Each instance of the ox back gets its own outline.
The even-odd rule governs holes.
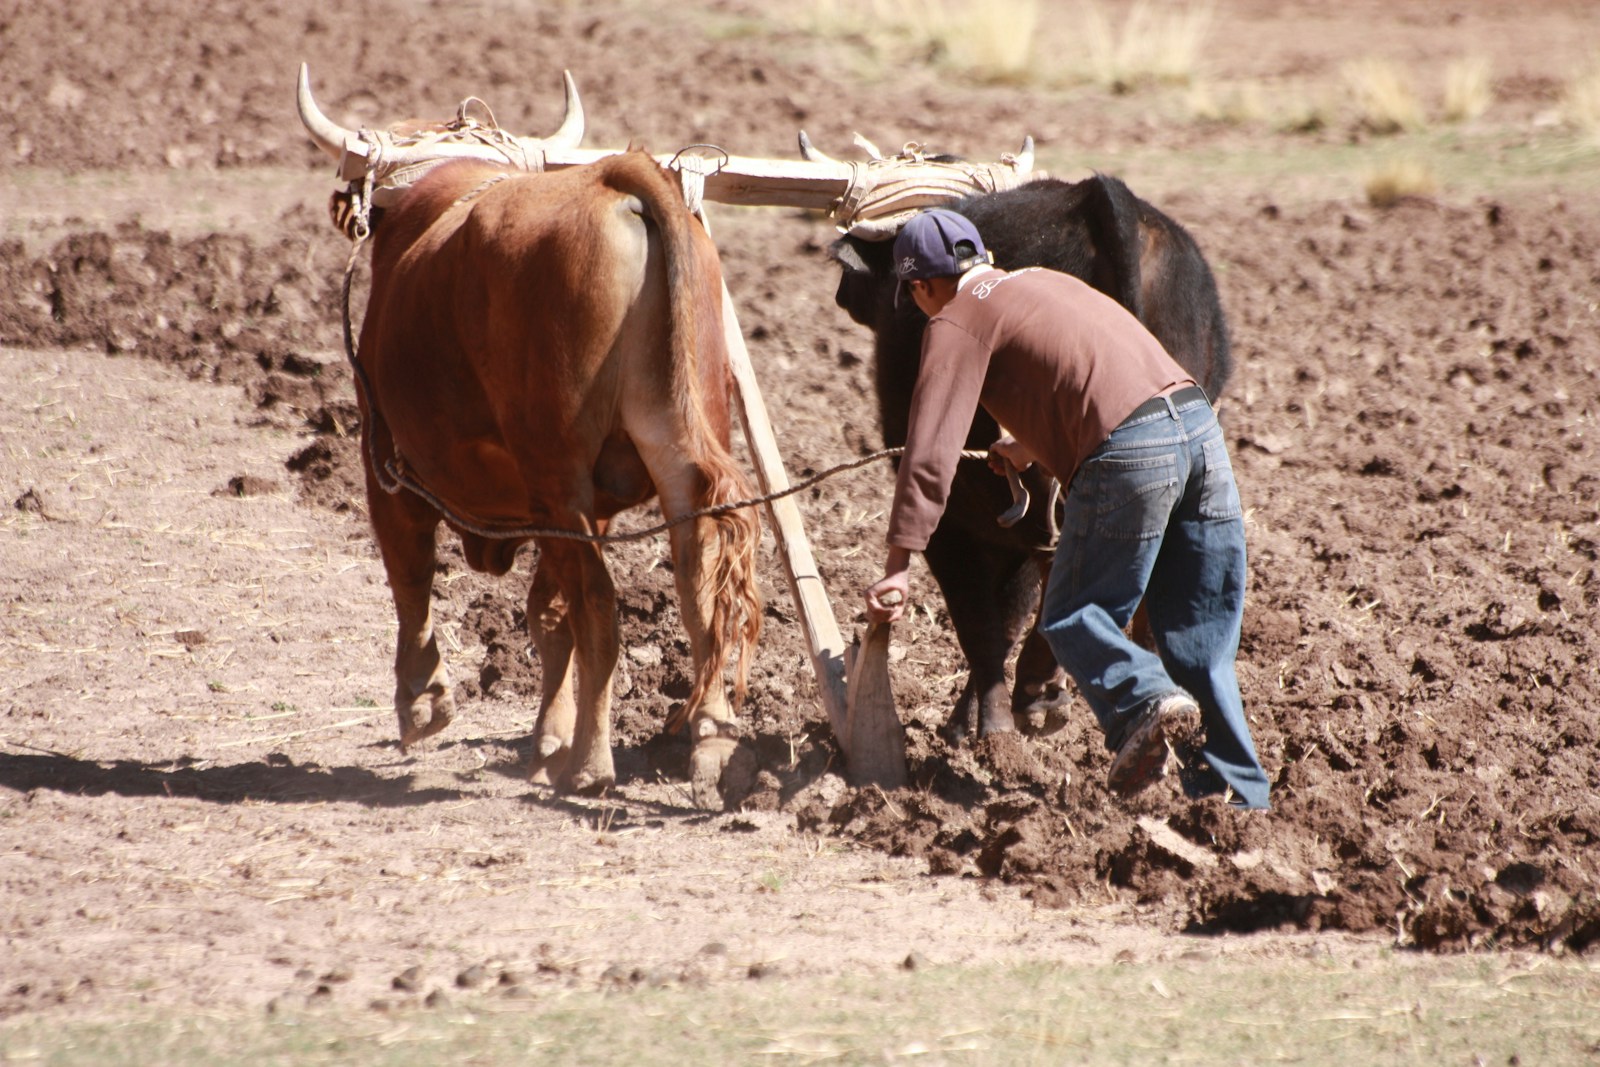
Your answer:
[[[1213,274],[1192,237],[1176,222],[1134,194],[1118,178],[1098,175],[1079,182],[1040,180],[1010,190],[969,198],[953,206],[974,222],[1001,269],[1042,266],[1077,276],[1129,308],[1215,400],[1232,371],[1228,332]],[[954,735],[1007,728],[1014,720],[1025,729],[1040,730],[1057,723],[1064,678],[1041,638],[1032,631],[1043,576],[1049,571],[1048,487],[1036,468],[1029,473],[1034,505],[1024,520],[1008,530],[994,520],[1011,503],[1007,486],[980,462],[961,463],[943,517],[924,555],[945,599],[957,637],[972,670],[947,724]],[[843,271],[835,299],[839,306],[874,333],[876,389],[885,446],[904,445],[926,318],[908,299],[896,304],[891,244],[846,236],[829,249]],[[998,434],[996,423],[980,408],[965,447],[985,450]],[[1004,662],[1023,633],[1028,635],[1018,662],[1016,685],[1007,699]]]

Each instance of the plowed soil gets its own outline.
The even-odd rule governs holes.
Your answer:
[[[0,365],[4,365],[0,538],[0,1015],[158,1003],[255,1004],[283,995],[364,1003],[418,998],[456,978],[459,996],[592,982],[683,981],[896,966],[913,950],[949,962],[1176,953],[1204,933],[1223,951],[1276,953],[1314,944],[1588,952],[1600,935],[1600,527],[1600,210],[1593,150],[1572,148],[1540,179],[1371,207],[1358,190],[1270,178],[1272,155],[1374,142],[1348,121],[1301,133],[1176,117],[1162,96],[960,83],[898,39],[822,38],[781,21],[782,4],[726,1],[651,13],[643,4],[212,3],[87,1],[0,10]],[[336,180],[295,119],[292,84],[301,58],[328,113],[351,126],[450,115],[461,97],[482,96],[507,128],[537,135],[559,122],[561,68],[576,75],[590,115],[587,145],[665,151],[706,140],[741,155],[792,158],[795,131],[844,156],[852,131],[992,158],[1031,132],[1054,173],[1165,148],[1259,159],[1231,185],[1190,186],[1169,170],[1123,176],[1193,232],[1218,273],[1238,360],[1222,412],[1247,511],[1253,575],[1238,667],[1257,745],[1275,786],[1270,813],[1237,813],[1164,785],[1129,803],[1108,797],[1100,735],[1080,702],[1059,734],[950,746],[937,733],[964,671],[937,590],[918,564],[915,613],[894,631],[893,679],[915,785],[895,792],[846,788],[770,534],[762,568],[768,609],[743,724],[761,774],[729,813],[695,811],[682,781],[686,750],[659,727],[689,689],[689,661],[660,537],[609,553],[623,602],[616,790],[598,801],[563,797],[524,780],[539,674],[522,624],[528,559],[501,581],[471,573],[448,537],[435,594],[463,713],[447,733],[402,756],[389,709],[392,609],[364,518],[353,385],[341,348],[339,289],[348,246],[323,211]],[[1336,84],[1341,63],[1380,51],[1431,77],[1462,54],[1494,57],[1496,101],[1479,131],[1513,157],[1548,129],[1562,68],[1600,28],[1588,2],[1472,3],[1446,19],[1432,2],[1284,5],[1232,0],[1217,5],[1211,75],[1267,86]],[[789,209],[713,209],[714,231],[791,474],[801,476],[878,448],[869,338],[834,306],[829,220]],[[883,464],[830,479],[800,498],[814,549],[844,629],[862,624],[860,591],[877,576],[891,475]]]

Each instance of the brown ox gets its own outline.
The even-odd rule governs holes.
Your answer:
[[[358,352],[370,393],[362,397],[364,453],[371,518],[398,614],[395,703],[403,747],[441,730],[454,715],[450,681],[437,645],[430,606],[437,528],[442,519],[459,533],[471,568],[504,575],[527,536],[482,536],[503,528],[538,527],[603,534],[616,514],[656,496],[668,519],[750,493],[728,452],[730,378],[724,339],[720,266],[709,236],[688,211],[676,182],[647,154],[631,152],[558,172],[531,175],[472,160],[441,164],[390,205],[373,235],[372,284]],[[527,600],[527,623],[543,669],[533,778],[587,793],[614,782],[610,734],[611,686],[619,647],[614,587],[598,544],[538,535],[539,558]],[[731,655],[737,660],[735,699],[740,698],[760,618],[754,567],[758,520],[746,509],[678,524],[670,532],[675,581],[696,673],[691,697],[669,727],[690,724],[699,799],[734,751],[722,672]],[[442,502],[447,515],[413,492],[385,492],[388,475],[372,467],[392,460]]]

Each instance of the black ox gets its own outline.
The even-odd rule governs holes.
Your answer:
[[[1117,178],[1100,175],[1078,182],[1043,179],[1009,190],[969,198],[951,206],[974,222],[1001,269],[1040,265],[1079,277],[1129,308],[1215,401],[1232,370],[1228,333],[1214,278],[1195,241],[1180,225],[1134,194]],[[959,740],[976,727],[983,736],[1016,727],[1036,733],[1060,726],[1065,679],[1034,623],[1051,556],[1048,485],[1036,467],[1024,476],[1034,502],[1023,519],[1008,530],[995,520],[1012,503],[1007,485],[978,460],[959,464],[946,512],[923,555],[946,600],[960,646],[970,665],[969,676],[945,729]],[[885,447],[903,446],[926,318],[908,299],[896,306],[890,241],[870,241],[846,235],[829,248],[842,271],[836,303],[875,335],[876,390]],[[965,447],[985,450],[997,436],[996,423],[980,407]],[[1005,690],[1005,660],[1025,632],[1012,694]]]

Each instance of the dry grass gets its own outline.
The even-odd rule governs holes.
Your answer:
[[[1291,96],[1281,107],[1277,124],[1278,129],[1291,133],[1311,133],[1325,129],[1330,125],[1335,108],[1325,99]]]
[[[1396,65],[1386,60],[1369,58],[1349,64],[1343,70],[1345,83],[1354,97],[1358,111],[1358,121],[1363,128],[1374,134],[1387,135],[1423,129],[1425,122],[1423,108],[1414,90]]]
[[[822,0],[802,7],[797,14],[798,23],[810,31],[831,36],[856,36],[881,51],[900,40],[931,51],[943,64],[984,81],[1027,83],[1039,77],[1034,55],[1040,20],[1040,0]]]
[[[1407,198],[1432,197],[1437,191],[1437,182],[1431,168],[1425,163],[1408,159],[1397,159],[1385,163],[1366,177],[1365,189],[1368,201],[1373,207],[1384,208],[1391,207]]]
[[[1220,88],[1203,83],[1196,83],[1189,88],[1188,105],[1191,114],[1199,120],[1240,126],[1257,124],[1265,120],[1269,113],[1263,88],[1259,84],[1250,83]]]
[[[1600,57],[1597,57],[1586,70],[1574,77],[1567,85],[1563,100],[1563,114],[1566,121],[1588,139],[1600,145]]]
[[[882,57],[906,46],[932,54],[939,63],[976,80],[1017,84],[1054,84],[1086,81],[1120,93],[1151,84],[1193,84],[1213,18],[1212,3],[1157,4],[1149,0],[1134,0],[1119,24],[1097,0],[1073,7],[1051,6],[1036,0],[819,0],[811,5],[798,5],[792,21],[812,33],[857,39]],[[1041,58],[1053,24],[1070,28],[1070,46],[1052,48],[1048,64]]]
[[[396,1005],[381,1013],[277,999],[273,1012],[126,1010],[116,1015],[23,1016],[7,1029],[0,1051],[21,1060],[102,1066],[159,1062],[177,1067],[249,1059],[262,1063],[390,1065],[535,1061],[555,1067],[599,1062],[881,1063],[1144,1063],[1179,1049],[1193,1062],[1232,1063],[1288,1060],[1385,1064],[1590,1062],[1597,981],[1592,968],[1565,961],[1518,963],[1491,954],[1418,961],[1401,957],[1351,957],[1340,945],[1293,962],[1201,947],[1177,964],[1136,960],[1112,966],[1032,965],[982,968],[933,964],[891,973],[680,984],[650,982],[596,989],[587,983],[539,987],[535,996],[509,1000],[488,991],[458,990],[426,1010]],[[278,901],[301,899],[312,874],[285,878]],[[593,894],[611,881],[585,878],[558,887]],[[215,892],[210,883],[194,880],[192,892]],[[567,970],[575,961],[557,958],[546,963]],[[445,868],[432,877],[458,876],[461,868]]]
[[[986,80],[1023,84],[1037,79],[1039,71],[1034,61],[1040,14],[1038,0],[972,0],[964,4],[943,5],[951,17],[942,27],[938,40],[953,64]]]
[[[1210,3],[1194,3],[1176,7],[1158,7],[1147,0],[1134,0],[1120,28],[1114,26],[1104,7],[1092,0],[1084,6],[1080,26],[1090,80],[1115,92],[1126,92],[1146,84],[1157,83],[1186,85],[1194,82],[1214,15]]]
[[[796,5],[791,17],[795,24],[811,32],[833,36],[856,34],[869,34],[873,31],[905,32],[913,23],[914,0],[813,0],[811,4]]]
[[[1443,117],[1448,122],[1462,122],[1479,118],[1487,111],[1492,102],[1492,67],[1488,58],[1481,56],[1465,56],[1454,61],[1446,68],[1443,101]]]

